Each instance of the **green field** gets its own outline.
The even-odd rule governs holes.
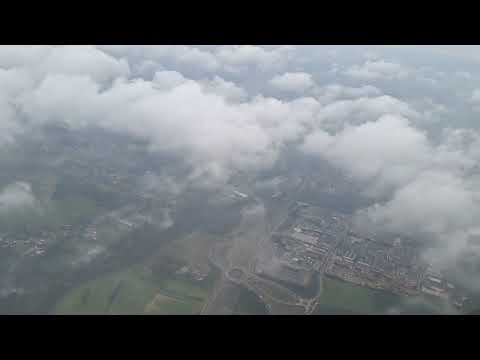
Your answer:
[[[267,310],[265,306],[255,293],[248,289],[241,286],[239,296],[237,302],[234,307],[233,312],[234,314],[243,315],[263,315],[268,314]]]
[[[126,270],[111,274],[84,284],[72,290],[56,305],[54,313],[63,314],[192,314],[199,313],[208,294],[208,288],[187,280],[172,278],[160,281],[155,281],[138,265]]]
[[[97,215],[101,210],[91,200],[78,197],[65,200],[60,200],[48,202],[36,208],[28,208],[9,211],[8,213],[0,213],[0,226],[4,231],[17,232],[23,231],[28,223],[28,228],[34,231],[40,231],[45,230],[54,231],[62,226],[66,224],[73,225],[86,223]]]
[[[410,314],[437,314],[444,313],[446,306],[442,301],[427,299],[423,297],[409,298],[381,291],[375,290],[334,279],[324,277],[323,282],[323,288],[320,302],[315,311],[315,314],[383,314],[389,313]]]
[[[181,300],[160,294],[157,294],[153,300],[146,307],[145,311],[147,314],[160,315],[168,315],[172,314],[181,315],[186,315],[194,313],[199,313],[201,309],[200,303],[196,304],[193,308],[191,303]]]

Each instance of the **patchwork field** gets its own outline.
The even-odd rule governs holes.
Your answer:
[[[60,314],[192,314],[199,313],[208,294],[208,286],[197,284],[185,279],[172,278],[158,282],[154,281],[142,267],[133,267],[124,271],[114,273],[82,285],[68,293],[56,306],[54,312]]]
[[[359,286],[349,283],[325,277],[323,281],[323,289],[319,304],[314,313],[319,315],[326,314],[439,314],[452,312],[452,310],[448,308],[445,302],[422,297],[410,298],[400,296]]]

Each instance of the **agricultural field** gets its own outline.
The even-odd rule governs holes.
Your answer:
[[[162,247],[160,250],[162,256],[170,256],[187,264],[202,264],[204,265],[208,263],[208,257],[212,244],[217,244],[223,241],[221,237],[216,236],[200,232],[194,232],[194,233],[178,238]]]
[[[195,314],[199,313],[209,292],[208,285],[194,283],[188,279],[172,278],[155,281],[143,267],[136,266],[126,270],[111,274],[82,285],[68,293],[55,307],[54,313],[61,314]]]
[[[263,315],[268,314],[267,309],[265,305],[258,297],[255,293],[245,287],[241,287],[240,293],[236,304],[233,310],[233,314],[240,315]]]
[[[315,310],[314,314],[322,315],[327,314],[439,314],[452,312],[444,302],[423,297],[409,298],[381,291],[375,290],[330,278],[326,277],[323,280],[323,286],[322,293],[319,304]]]

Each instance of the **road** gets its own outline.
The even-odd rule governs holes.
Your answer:
[[[267,210],[261,199],[252,196],[254,201],[242,211],[242,221],[232,235],[233,239],[230,247],[226,253],[214,248],[211,252],[210,261],[221,270],[222,274],[213,291],[211,296],[206,303],[201,314],[216,313],[227,305],[218,298],[224,298],[224,291],[233,283],[242,285],[255,292],[266,305],[269,310],[273,307],[269,306],[272,301],[279,304],[304,307],[305,314],[312,314],[319,302],[322,292],[324,274],[332,260],[337,246],[345,239],[348,229],[341,235],[326,255],[325,259],[317,270],[318,292],[313,298],[305,299],[300,297],[284,287],[267,279],[258,277],[254,272],[256,262],[259,257],[270,258],[273,254],[273,248],[270,243],[270,235],[276,226],[288,218],[288,208],[296,201],[290,201],[281,205],[286,208],[274,209],[282,215],[276,220],[283,220],[276,224],[272,224],[267,217]],[[281,290],[291,301],[279,298],[265,290],[269,288]],[[229,273],[233,269],[241,270],[242,274],[241,278],[232,278]],[[261,283],[265,284],[266,288],[259,287]]]
[[[348,233],[348,227],[346,227],[342,235],[338,238],[336,242],[329,250],[325,257],[325,260],[321,264],[317,270],[318,291],[316,295],[313,299],[305,300],[305,312],[307,315],[313,313],[320,300],[322,292],[324,274],[330,265],[333,260],[335,253],[336,248],[341,244],[341,242],[345,240]]]
[[[229,283],[235,283],[243,285],[253,291],[262,299],[271,296],[252,285],[252,281],[247,280],[257,278],[254,274],[255,263],[260,252],[264,251],[263,245],[265,241],[269,239],[271,226],[267,220],[266,211],[264,204],[259,198],[253,197],[254,202],[246,207],[242,212],[242,219],[241,223],[233,233],[231,246],[224,255],[226,259],[221,259],[223,254],[219,254],[216,248],[212,249],[210,256],[210,262],[220,269],[222,274],[214,289],[211,296],[207,301],[201,313],[203,314],[216,313],[218,309],[214,308],[220,306],[222,307],[226,305],[216,300]],[[232,269],[238,269],[242,271],[245,276],[241,279],[233,279],[229,274]],[[288,305],[294,305],[296,302],[287,302]],[[263,279],[259,281],[267,281]]]

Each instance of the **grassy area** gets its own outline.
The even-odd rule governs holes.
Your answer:
[[[236,304],[233,311],[234,314],[245,315],[261,315],[268,314],[266,307],[263,303],[254,292],[243,287],[242,287]]]
[[[282,301],[289,302],[295,302],[296,300],[291,291],[289,291],[283,287],[276,284],[270,281],[261,278],[257,278],[259,279],[254,279],[250,280],[250,283],[254,288],[259,289],[269,295],[275,299],[278,299]]]
[[[156,293],[156,288],[155,284],[143,278],[140,268],[132,268],[127,270],[111,274],[95,280],[86,283],[74,289],[65,296],[57,305],[55,311],[57,313],[83,314],[84,313],[94,314],[115,313],[142,313],[145,305]],[[121,281],[122,286],[119,288],[114,301],[110,303],[111,298],[114,291]]]
[[[100,210],[92,201],[78,197],[78,198],[47,203],[43,205],[38,209],[28,208],[9,211],[8,213],[0,213],[0,227],[5,231],[18,232],[22,231],[27,227],[33,231],[50,230],[54,230],[65,224],[75,225],[76,224],[86,223],[97,215]]]
[[[360,314],[369,313],[373,313],[377,310],[374,308],[375,302],[375,297],[376,293],[372,290],[345,282],[330,279],[325,277],[323,281],[323,288],[322,293],[318,307],[318,312],[328,310],[334,313],[338,309],[339,312],[351,312]]]
[[[408,314],[437,314],[445,312],[446,307],[444,302],[437,300],[433,301],[423,297],[409,298],[389,293],[355,285],[350,283],[325,277],[323,280],[323,288],[320,302],[315,311],[316,314],[383,314],[387,313]]]
[[[154,298],[152,302],[146,306],[145,311],[147,314],[164,315],[175,314],[182,315],[186,315],[194,313],[198,313],[200,310],[197,305],[193,310],[192,304],[181,300],[160,294],[157,294]]]
[[[141,260],[141,264],[97,278],[70,291],[55,307],[56,313],[131,314],[195,314],[200,312],[213,286],[219,272],[215,269],[211,269],[208,277],[200,282],[176,275],[175,271],[185,264],[193,264],[207,267],[209,244],[213,238],[197,234],[193,234],[162,246],[161,253],[152,255],[148,261]],[[112,225],[98,227],[98,236],[107,241],[114,238],[116,230]],[[139,242],[139,235],[135,240]]]
[[[212,245],[223,240],[223,238],[200,232],[194,232],[196,233],[181,237],[169,243],[161,249],[162,256],[170,256],[187,264],[207,264],[210,250]]]
[[[162,314],[192,314],[199,313],[208,294],[208,289],[187,280],[171,278],[156,282],[145,272],[141,266],[136,266],[123,271],[117,272],[86,283],[72,290],[56,305],[54,313],[63,314]]]
[[[205,298],[208,294],[207,290],[190,282],[191,281],[186,281],[175,279],[168,279],[161,282],[160,286],[162,291],[175,294],[185,298],[198,299],[200,300]]]

